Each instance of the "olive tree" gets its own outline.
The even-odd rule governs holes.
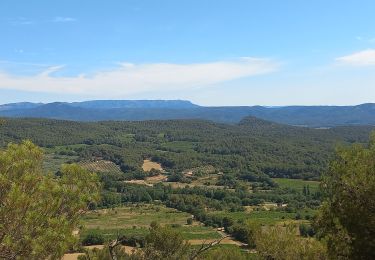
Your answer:
[[[319,232],[318,235],[327,241],[328,251],[332,259],[375,259],[375,133],[373,133],[367,146],[357,144],[350,147],[341,147],[337,149],[336,157],[331,163],[327,172],[323,177],[322,188],[325,194],[325,200],[319,214],[315,225]]]
[[[76,239],[72,232],[77,228],[80,216],[86,211],[88,204],[98,199],[99,183],[97,177],[76,165],[63,165],[59,177],[44,173],[42,168],[43,158],[43,153],[41,149],[29,141],[25,141],[21,144],[9,144],[6,150],[0,152],[0,258],[7,259],[57,259],[62,256],[65,251],[74,244]]]

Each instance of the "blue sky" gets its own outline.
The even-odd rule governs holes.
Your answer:
[[[0,103],[24,101],[73,101],[93,99],[187,99],[202,105],[340,105],[375,102],[375,1],[360,1],[316,0],[312,1],[288,0],[239,1],[183,0],[176,1],[154,0],[109,0],[105,1],[93,0],[35,1],[1,0],[0,8]]]

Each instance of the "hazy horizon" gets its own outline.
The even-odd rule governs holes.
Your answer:
[[[344,104],[340,105],[332,104],[313,104],[309,105],[303,104],[297,104],[277,105],[273,105],[247,104],[225,105],[209,105],[201,104],[194,102],[190,100],[182,99],[84,99],[80,100],[73,100],[63,101],[57,100],[53,101],[34,101],[36,102],[26,100],[13,102],[0,103],[0,107],[2,105],[4,105],[16,103],[39,103],[43,104],[58,103],[74,103],[94,101],[187,101],[192,103],[192,104],[204,107],[232,107],[239,106],[237,107],[246,106],[258,106],[274,108],[280,107],[297,106],[317,106],[315,107],[324,106],[355,106],[367,104],[375,104],[375,102],[369,102],[354,104]]]

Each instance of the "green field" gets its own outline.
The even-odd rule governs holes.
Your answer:
[[[312,192],[313,193],[318,191],[319,189],[320,182],[316,181],[308,181],[300,179],[296,179],[278,178],[273,178],[274,181],[282,188],[287,188],[294,189],[300,192],[302,192],[304,187],[307,186],[309,187],[311,193]]]
[[[89,232],[94,231],[103,235],[107,240],[115,238],[118,235],[146,235],[151,222],[155,221],[161,225],[168,225],[180,232],[185,240],[204,239],[219,239],[221,236],[215,229],[194,223],[194,225],[186,225],[186,220],[192,215],[159,205],[143,204],[138,206],[134,205],[112,209],[94,211],[90,212],[83,217],[81,221],[84,227],[85,227],[80,236],[83,237]]]
[[[177,224],[182,225],[186,223],[186,221],[190,214],[182,212],[159,205],[143,204],[135,205],[117,208],[113,210],[109,209],[99,210],[95,212],[90,212],[83,217],[82,221],[87,228],[111,227],[122,228],[130,228],[134,226],[141,227],[148,227],[152,221],[155,221],[162,225],[171,224]]]
[[[194,152],[193,147],[194,147],[194,143],[193,142],[181,141],[172,141],[174,142],[163,143],[161,147],[168,150],[173,151],[177,151],[175,152],[181,151],[185,151],[185,152],[189,151],[190,152]]]
[[[295,213],[290,213],[283,211],[269,210],[271,211],[264,210],[248,212],[235,212],[219,211],[211,213],[211,215],[215,215],[223,217],[225,216],[230,217],[235,220],[243,222],[249,222],[247,221],[258,223],[262,225],[272,225],[280,223],[287,223],[296,220],[297,213],[300,213],[301,219],[305,219],[307,216],[311,217],[315,215],[316,211],[311,209],[304,209],[306,210],[301,210]]]

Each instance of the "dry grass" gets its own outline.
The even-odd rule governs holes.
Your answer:
[[[82,253],[68,253],[70,254],[65,254],[62,258],[61,260],[77,260],[80,255],[85,255]]]

